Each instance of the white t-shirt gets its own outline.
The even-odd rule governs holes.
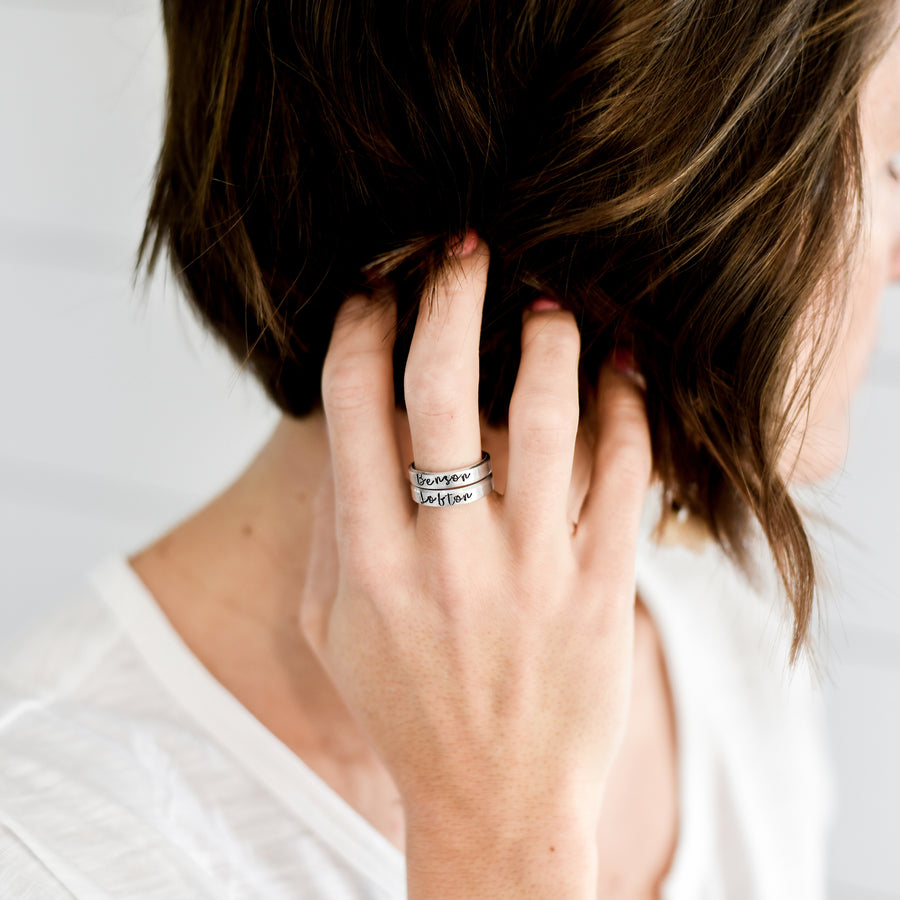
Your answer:
[[[0,666],[0,898],[14,900],[127,898],[131,900],[327,898],[405,898],[404,856],[229,694],[190,652],[122,553],[100,561],[72,597],[8,653]],[[832,770],[825,746],[823,703],[805,668],[785,676],[787,633],[775,602],[754,594],[712,545],[703,554],[643,542],[638,561],[638,586],[662,639],[675,704],[679,763],[680,834],[674,861],[663,888],[662,900],[804,900],[825,897],[825,845],[834,805]]]

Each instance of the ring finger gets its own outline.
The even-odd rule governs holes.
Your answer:
[[[415,464],[417,468],[428,471],[445,471],[474,465],[480,460],[482,452],[478,401],[479,355],[482,312],[489,262],[488,247],[470,229],[463,251],[450,259],[445,273],[434,286],[433,303],[421,302],[404,374],[404,392]],[[442,508],[435,516],[447,517],[447,510]]]

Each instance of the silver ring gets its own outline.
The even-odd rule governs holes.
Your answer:
[[[461,488],[429,489],[419,487],[415,485],[410,486],[412,497],[417,504],[425,506],[444,507],[459,505],[474,502],[486,496],[493,491],[493,477],[490,473],[486,478]]]
[[[492,468],[489,454],[483,450],[481,460],[477,463],[471,466],[440,472],[431,472],[417,469],[412,462],[408,468],[408,477],[411,484],[417,487],[434,490],[442,490],[464,485],[470,485],[482,480],[492,473]]]

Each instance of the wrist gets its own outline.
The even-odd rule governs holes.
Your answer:
[[[414,810],[407,815],[406,828],[407,889],[410,900],[500,898],[595,898],[597,887],[597,818],[580,809],[565,807],[550,812],[545,809],[515,816],[445,816],[439,819],[432,814],[420,817]]]

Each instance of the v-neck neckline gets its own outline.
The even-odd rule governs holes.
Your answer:
[[[156,678],[180,706],[259,783],[285,805],[338,854],[392,895],[406,896],[405,855],[248,710],[208,670],[180,636],[153,595],[122,553],[108,556],[91,571],[89,579],[113,613]],[[640,565],[637,590],[657,626],[672,695],[676,727],[679,834],[672,862],[661,888],[661,900],[689,896],[690,871],[698,871],[692,863],[694,825],[693,802],[700,780],[698,746],[693,725],[695,712],[687,701],[676,654],[671,651],[672,633],[666,616],[658,616],[662,586]]]

